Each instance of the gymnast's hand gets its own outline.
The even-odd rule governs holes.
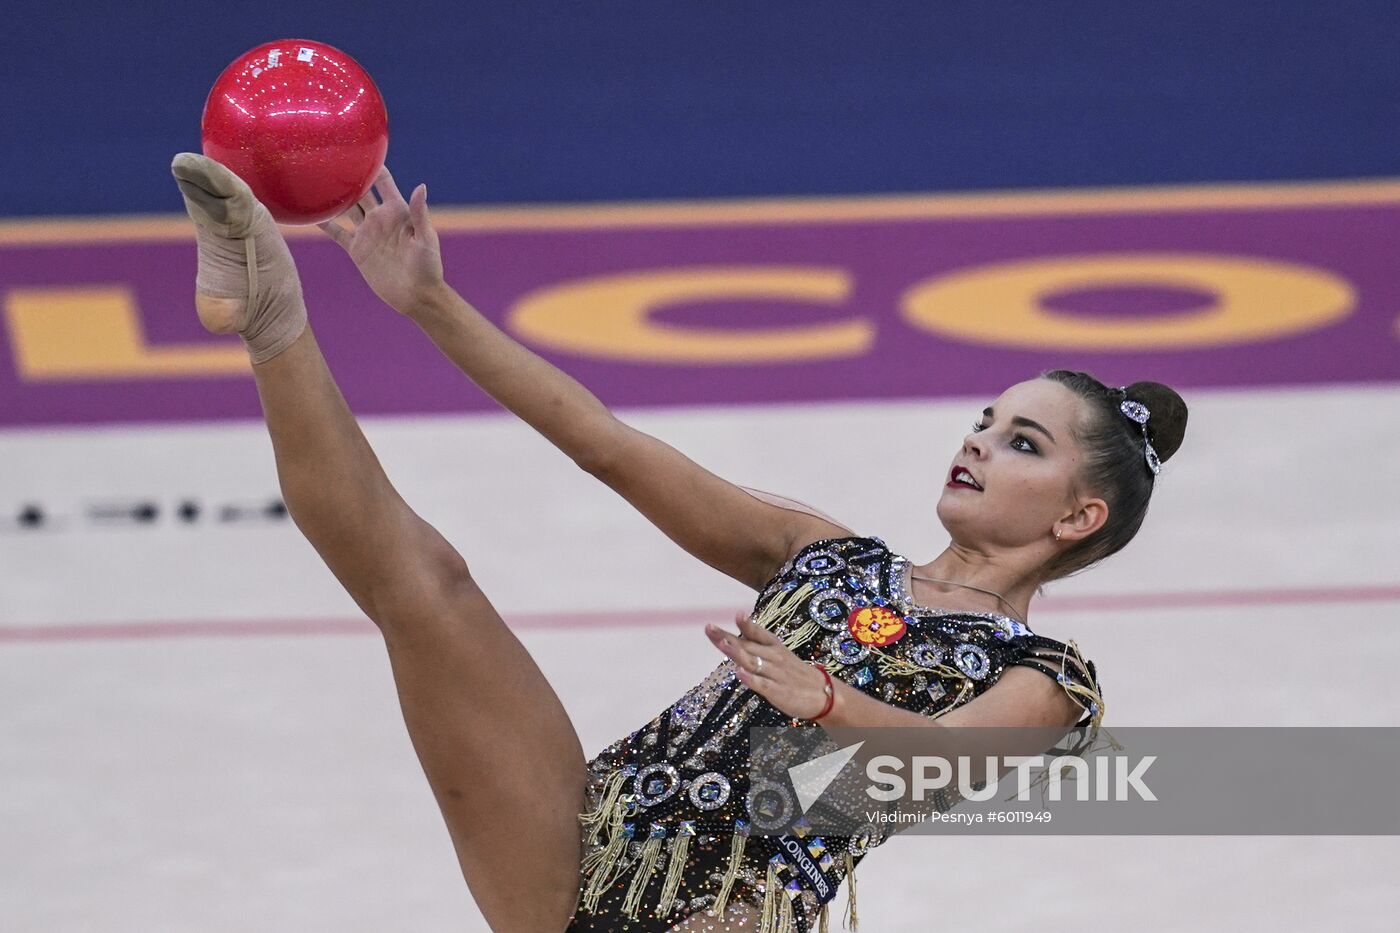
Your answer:
[[[735,616],[740,633],[736,635],[713,625],[706,625],[706,634],[717,648],[736,663],[738,680],[790,717],[806,720],[818,716],[826,705],[825,676],[787,648],[777,636],[752,622],[747,615],[740,613]]]
[[[431,298],[443,288],[443,270],[438,237],[430,222],[426,200],[426,184],[420,184],[405,202],[387,168],[383,168],[364,197],[338,218],[318,225],[348,253],[369,285],[381,299],[401,313],[407,314]]]

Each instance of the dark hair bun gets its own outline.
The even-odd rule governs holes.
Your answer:
[[[1157,382],[1146,381],[1134,383],[1126,388],[1127,398],[1140,402],[1148,408],[1150,415],[1147,426],[1153,446],[1160,460],[1165,462],[1179,449],[1183,441],[1188,418],[1188,410],[1184,401],[1177,392],[1168,386]]]

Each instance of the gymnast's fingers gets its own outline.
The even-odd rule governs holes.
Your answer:
[[[365,193],[365,194],[357,203],[357,207],[366,215],[373,209],[379,205],[373,192],[373,187]]]
[[[773,703],[774,692],[781,687],[777,682],[764,674],[755,673],[741,667],[736,672],[736,677],[744,686]]]
[[[342,247],[348,250],[352,236],[351,232],[342,227],[333,220],[316,224],[319,228],[330,236]]]
[[[406,203],[387,167],[382,167],[373,184],[382,201],[398,203]]]
[[[706,634],[720,651],[733,660],[744,673],[762,675],[764,666],[772,663],[754,653],[755,646],[743,644],[739,637],[716,626],[706,624]]]
[[[782,646],[782,641],[770,631],[753,622],[751,616],[741,613],[735,616],[740,632],[744,638],[756,644],[770,646]]]

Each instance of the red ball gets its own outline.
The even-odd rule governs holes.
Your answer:
[[[218,77],[207,99],[201,122],[203,153],[240,175],[280,224],[310,225],[339,215],[366,194],[383,163],[388,143],[388,117],[381,94],[366,71],[349,55],[331,46],[310,40],[286,39],[260,45],[237,58]]]

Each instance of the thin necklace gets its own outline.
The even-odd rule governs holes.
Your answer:
[[[960,586],[984,593],[996,597],[1003,605],[1012,610],[1012,618],[1024,624],[1024,620],[1013,605],[1000,594],[994,591],[969,584],[917,575],[913,573],[911,568],[910,574],[911,580],[915,579],[955,586]]]

